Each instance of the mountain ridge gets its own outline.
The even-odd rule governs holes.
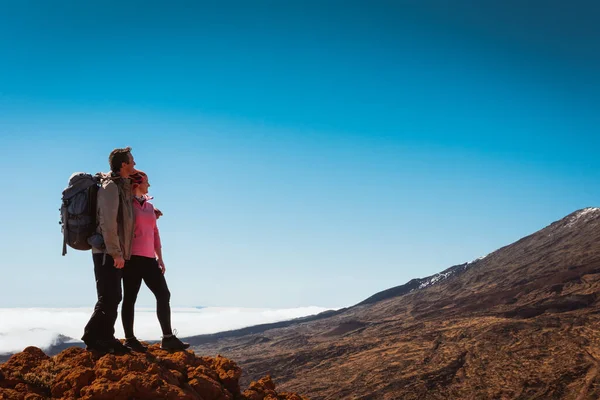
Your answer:
[[[600,311],[597,294],[600,290],[600,208],[585,208],[574,212],[538,231],[470,263],[454,266],[431,276],[429,280],[448,272],[454,272],[419,289],[428,280],[424,277],[381,292],[358,304],[326,318],[246,336],[225,339],[193,347],[199,351],[218,351],[235,358],[248,372],[247,380],[269,369],[286,390],[310,388],[305,394],[314,399],[339,399],[352,394],[353,398],[370,399],[514,398],[525,399],[569,398],[581,400],[600,397],[600,379],[596,373],[600,355]]]

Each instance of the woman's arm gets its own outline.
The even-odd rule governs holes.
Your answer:
[[[157,261],[162,273],[164,274],[166,270],[162,255],[162,248],[157,248],[159,249],[155,249],[155,250],[157,257]]]
[[[161,242],[160,235],[156,221],[155,220],[154,229],[154,248],[156,255],[159,267],[160,268],[162,273],[164,274],[166,270],[163,259],[162,252],[162,246]],[[154,209],[155,211],[155,217],[156,215],[156,209]]]

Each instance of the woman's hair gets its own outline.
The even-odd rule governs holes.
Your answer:
[[[133,174],[128,177],[131,179],[133,185],[139,185],[146,181],[147,183],[148,179],[148,178],[147,174],[142,171],[138,170]]]

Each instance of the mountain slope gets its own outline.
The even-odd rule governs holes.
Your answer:
[[[600,209],[590,208],[578,211],[529,236],[471,263],[453,267],[428,279],[415,281],[380,293],[351,308],[325,318],[196,346],[195,350],[209,354],[218,352],[239,361],[248,374],[245,379],[253,379],[269,371],[285,390],[302,390],[312,399],[444,399],[448,398],[473,399],[487,398],[546,399],[550,398],[589,399],[600,397],[600,308],[597,301],[600,288]]]

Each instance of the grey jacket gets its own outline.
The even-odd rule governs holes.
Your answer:
[[[127,260],[131,258],[131,247],[134,231],[133,197],[130,179],[123,178],[110,172],[109,174],[102,174],[101,181],[101,186],[98,190],[97,201],[97,232],[101,234],[104,240],[105,249],[92,248],[93,253],[106,253],[115,258],[120,256]]]

